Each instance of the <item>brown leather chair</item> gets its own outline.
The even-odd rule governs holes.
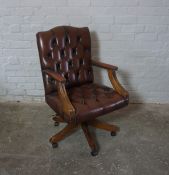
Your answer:
[[[95,118],[125,106],[128,104],[129,98],[128,92],[121,86],[116,76],[117,67],[115,66],[99,62],[91,59],[91,41],[89,29],[87,27],[79,28],[68,26],[59,26],[47,31],[37,33],[37,42],[43,78],[45,93],[45,98],[47,103],[56,113],[55,117],[53,118],[57,125],[60,122],[66,122],[67,124],[65,128],[55,135],[50,138],[50,142],[52,143],[53,147],[57,147],[57,142],[61,141],[75,129],[80,126],[81,126],[91,149],[91,154],[94,156],[98,154],[98,150],[93,138],[87,126],[90,126],[109,131],[113,137],[118,130],[117,126],[100,121]],[[94,83],[93,66],[96,66],[107,70],[109,78],[114,89],[106,86]]]

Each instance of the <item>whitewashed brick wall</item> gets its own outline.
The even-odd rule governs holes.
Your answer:
[[[169,103],[169,0],[0,0],[0,101],[16,100],[21,101],[40,101],[44,100],[43,96],[44,94],[35,35],[39,31],[49,29],[57,25],[87,26],[91,29],[92,43],[92,51],[93,57],[98,57],[102,61],[117,65],[119,68],[118,75],[123,85],[128,89],[131,98],[131,102],[142,102]],[[96,68],[95,72],[100,76],[96,78],[110,85],[105,71],[99,72]]]

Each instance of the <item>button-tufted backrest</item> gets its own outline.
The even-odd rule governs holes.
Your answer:
[[[89,31],[87,27],[82,28],[78,28],[69,26],[58,26],[48,31],[42,32],[37,33],[37,41],[40,59],[41,67],[42,70],[49,69],[58,73],[65,77],[66,81],[66,88],[69,88],[73,86],[78,86],[93,81],[93,72],[91,64],[91,42],[90,35]],[[48,94],[56,90],[56,82],[45,74],[43,74],[43,78],[45,90],[45,94]]]

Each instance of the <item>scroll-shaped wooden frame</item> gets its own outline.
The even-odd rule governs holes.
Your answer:
[[[63,106],[64,119],[65,117],[67,121],[68,119],[68,122],[76,120],[75,119],[75,109],[70,101],[70,100],[67,93],[65,86],[65,84],[66,80],[59,74],[50,70],[44,70],[43,72],[57,81],[57,89],[60,100]]]
[[[98,61],[92,60],[92,64],[95,66],[106,69],[107,70],[109,79],[115,91],[119,93],[121,96],[126,97],[129,95],[127,91],[120,83],[116,75],[116,73],[117,69],[119,68],[113,65],[103,63]]]
[[[63,107],[63,113],[65,114],[64,117],[68,116],[70,118],[67,120],[71,121],[71,122],[76,120],[75,115],[75,109],[70,101],[69,96],[68,98],[67,92],[65,88],[65,84],[60,82],[58,82],[57,88],[60,100],[61,100]]]
[[[128,93],[127,90],[124,89],[124,88],[120,83],[117,78],[116,73],[115,71],[109,69],[107,70],[108,72],[109,79],[112,85],[116,92],[117,91],[121,96],[126,97],[130,95]]]

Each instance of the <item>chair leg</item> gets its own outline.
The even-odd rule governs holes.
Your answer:
[[[86,123],[82,123],[81,126],[86,138],[91,149],[92,150],[91,153],[92,156],[96,156],[98,153],[97,147],[94,141],[94,139],[91,134],[88,128],[88,124]]]
[[[117,131],[119,131],[119,127],[115,125],[106,123],[106,122],[101,121],[97,119],[95,119],[90,121],[82,123],[81,122],[81,127],[84,133],[90,147],[92,151],[91,150],[91,155],[94,156],[96,156],[98,153],[98,149],[95,142],[93,137],[89,130],[88,126],[90,125],[90,126],[101,129],[105,130],[110,131],[112,136],[115,136]],[[54,148],[58,146],[58,144],[57,143],[65,138],[71,134],[74,130],[78,128],[79,124],[70,124],[72,123],[68,124],[58,133],[51,137],[49,141],[50,141],[53,147]],[[59,122],[65,123],[65,121],[60,117],[56,115],[54,115],[53,120],[56,122],[61,123]]]
[[[62,140],[66,137],[70,135],[73,131],[75,129],[79,126],[78,125],[72,124],[68,124],[64,127],[66,128],[64,128],[58,133],[51,137],[49,141],[51,142],[53,147],[57,147],[57,142],[61,141]]]
[[[90,121],[89,120],[88,124],[96,128],[102,129],[105,130],[110,131],[112,136],[115,136],[117,131],[119,131],[119,127],[115,125],[106,123],[106,122],[101,121],[97,119],[94,120]]]

